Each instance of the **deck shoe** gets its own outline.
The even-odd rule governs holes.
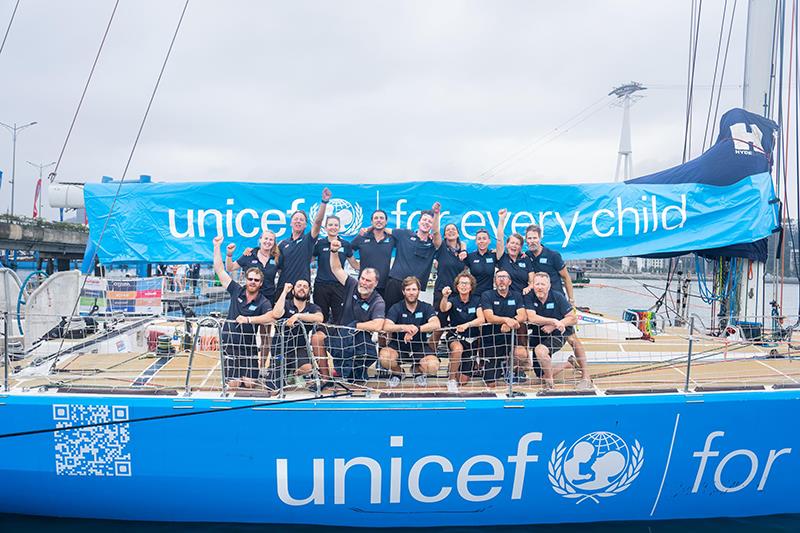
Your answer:
[[[458,385],[456,380],[448,380],[447,385],[447,389],[448,393],[458,393],[459,391]]]
[[[567,361],[576,371],[580,371],[581,370],[580,365],[575,356],[574,355],[570,355],[567,359]]]
[[[589,378],[584,378],[579,381],[576,386],[577,391],[578,390],[591,390],[593,387],[593,383],[591,379]]]
[[[421,387],[427,387],[427,377],[425,374],[421,374],[414,377],[414,381],[416,386]]]
[[[394,375],[387,379],[387,386],[391,388],[395,388],[399,386],[400,384],[400,377],[396,375]]]
[[[334,387],[335,385],[334,381],[327,379],[320,379],[319,384],[319,388],[318,388],[316,380],[312,380],[308,381],[307,389],[311,392],[321,392],[327,388]]]

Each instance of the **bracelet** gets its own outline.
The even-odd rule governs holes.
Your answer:
[[[322,205],[323,204],[326,204],[330,201],[326,200],[321,200]]]

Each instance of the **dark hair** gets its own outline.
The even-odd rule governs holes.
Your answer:
[[[371,219],[377,214],[381,212],[388,221],[388,215],[386,211],[382,209],[376,209],[371,215],[370,219]]]
[[[477,229],[475,236],[477,237],[478,234],[484,233],[488,236],[486,237],[490,237],[490,235],[487,229],[486,228],[482,228],[478,230]]]
[[[290,217],[290,221],[294,216],[294,215],[298,214],[298,213],[303,215],[307,223],[308,221],[308,217],[307,213],[303,210],[295,210]]]
[[[452,223],[449,223],[445,225],[444,229],[445,233],[446,231],[449,226],[453,226],[459,234],[459,236],[456,241],[457,245],[456,246],[456,250],[459,251],[462,249],[462,244],[460,240],[460,232],[458,232],[458,228],[456,224]]]
[[[530,224],[530,225],[526,227],[525,234],[526,234],[532,231],[536,233],[541,237],[542,234],[540,225],[535,224]]]
[[[420,218],[425,215],[428,215],[432,217],[435,217],[433,210],[428,209],[426,210],[422,210],[420,213]]]

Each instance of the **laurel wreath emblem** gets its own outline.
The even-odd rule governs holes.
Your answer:
[[[579,504],[588,499],[592,499],[595,503],[599,503],[599,499],[613,496],[627,489],[639,475],[644,461],[644,450],[637,439],[631,449],[631,460],[624,472],[615,482],[604,488],[602,492],[588,494],[579,492],[566,480],[563,470],[565,455],[567,449],[563,440],[552,452],[548,465],[548,477],[554,491],[558,494],[566,498],[579,500],[575,504]]]

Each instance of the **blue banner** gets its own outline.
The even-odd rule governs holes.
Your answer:
[[[455,223],[471,250],[477,229],[485,228],[493,235],[497,234],[498,209],[509,209],[504,233],[522,232],[533,222],[543,227],[543,242],[569,259],[612,257],[677,252],[753,242],[769,235],[778,225],[778,211],[770,173],[759,173],[724,186],[695,183],[641,183],[546,185],[490,185],[450,182],[423,182],[372,184],[331,184],[333,196],[327,208],[329,214],[338,214],[342,223],[342,236],[348,239],[369,223],[371,213],[379,207],[388,213],[389,227],[415,228],[419,213],[437,201],[442,202],[442,224]],[[319,206],[322,183],[289,184],[220,182],[216,183],[125,183],[115,201],[118,183],[86,184],[85,199],[90,225],[90,238],[102,263],[161,262],[198,262],[211,260],[212,240],[218,234],[242,248],[256,245],[261,230],[270,229],[281,239],[289,235],[289,218],[296,209],[306,210],[312,219]],[[113,209],[102,239],[98,242],[113,202]]]

